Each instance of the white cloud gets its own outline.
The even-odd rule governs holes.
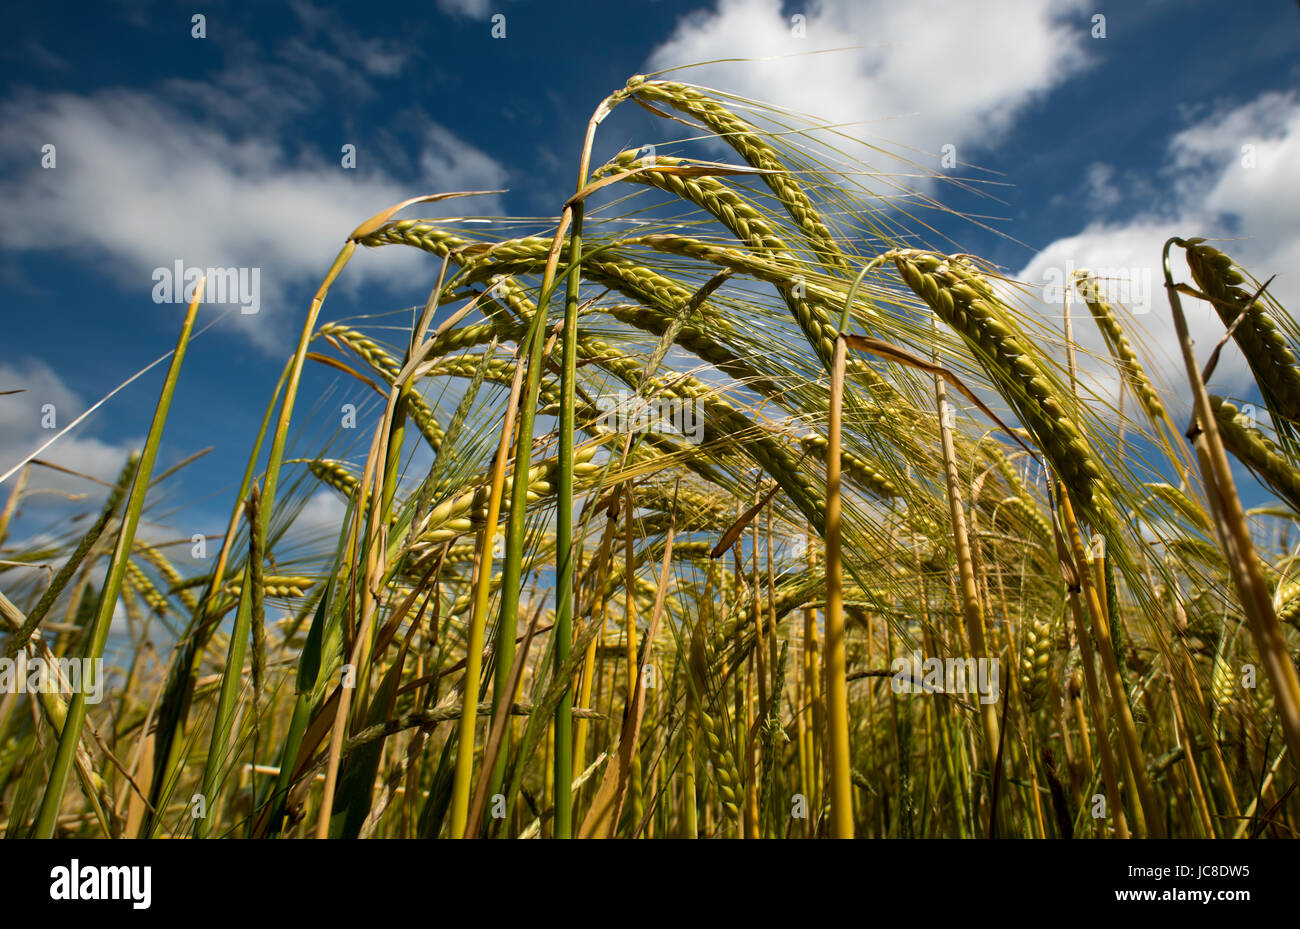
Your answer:
[[[53,433],[80,415],[89,406],[44,363],[30,358],[18,363],[0,362],[0,390],[21,390],[25,392],[0,397],[0,473],[4,473],[47,441]],[[115,445],[80,433],[88,424],[65,435],[37,457],[41,459],[110,483],[117,479],[130,451],[143,443],[142,438],[128,439]],[[101,485],[48,468],[35,467],[32,471],[25,500],[37,504],[66,500],[65,494],[87,494],[93,499],[101,498],[107,493]],[[42,424],[48,405],[53,408],[55,430],[45,429]],[[51,489],[60,493],[52,495],[32,493],[38,489]],[[16,477],[5,483],[6,492]]]
[[[1245,239],[1242,246],[1253,260],[1279,273],[1276,294],[1300,295],[1288,270],[1297,267],[1300,244],[1300,96],[1293,94],[1268,93],[1245,105],[1213,116],[1176,135],[1172,145],[1172,169],[1190,173],[1191,179],[1183,184],[1196,219],[1215,222],[1220,231],[1238,230]]]
[[[441,11],[450,15],[471,18],[482,18],[487,16],[491,6],[490,0],[437,0],[437,6]]]
[[[875,0],[812,3],[804,13],[805,38],[795,38],[793,21],[782,13],[780,0],[719,0],[715,9],[691,14],[681,20],[672,36],[652,53],[648,71],[719,59],[766,59],[713,64],[668,74],[666,78],[711,86],[845,126],[845,133],[880,144],[892,143],[938,156],[946,144],[956,145],[958,161],[968,161],[965,149],[986,149],[998,141],[1024,107],[1079,71],[1087,63],[1082,47],[1088,36],[1087,18],[1072,14],[1075,2],[1008,0],[964,4]],[[865,47],[814,55],[801,53],[858,45]],[[928,157],[907,153],[923,163]]]
[[[292,553],[295,559],[306,557],[310,561],[320,557],[332,555],[347,511],[347,505],[335,490],[322,487],[314,492],[303,504],[277,549],[278,554]]]
[[[256,315],[234,314],[238,328],[262,348],[278,353],[304,308],[284,305],[287,289],[314,290],[350,231],[370,216],[415,194],[504,187],[505,170],[496,160],[417,112],[403,119],[419,135],[419,149],[406,164],[419,170],[418,182],[398,181],[388,168],[405,157],[385,129],[377,136],[342,135],[317,152],[289,146],[294,121],[340,96],[363,100],[378,96],[369,79],[391,78],[400,71],[408,53],[397,43],[359,38],[332,15],[303,2],[293,3],[304,30],[262,61],[234,63],[205,82],[169,79],[152,92],[112,88],[89,94],[19,92],[0,104],[0,154],[13,169],[0,182],[7,221],[0,230],[0,246],[19,251],[54,251],[93,265],[142,304],[152,301],[155,269],[174,267],[258,269],[261,307]],[[426,280],[428,258],[406,248],[363,250],[337,285],[348,290],[370,281],[395,288]],[[412,209],[417,216],[502,212],[498,197],[485,197]],[[341,146],[355,145],[356,170],[343,169]],[[54,145],[55,167],[41,166],[42,147]]]
[[[361,65],[368,73],[380,76],[393,76],[399,73],[408,55],[407,49],[397,40],[362,37],[349,28],[337,14],[314,6],[304,0],[291,0],[290,6],[307,30],[306,41],[298,40],[299,50],[310,51],[318,33],[323,34],[337,50],[339,55]]]
[[[1130,279],[1148,283],[1144,298],[1124,301],[1134,315],[1129,321],[1145,335],[1152,375],[1175,388],[1166,394],[1176,407],[1185,407],[1185,376],[1163,287],[1160,259],[1164,241],[1171,236],[1225,237],[1230,240],[1215,243],[1261,280],[1278,273],[1269,291],[1286,307],[1300,307],[1300,277],[1290,270],[1300,265],[1300,102],[1295,94],[1268,93],[1249,103],[1208,116],[1170,139],[1166,169],[1173,189],[1172,207],[1139,211],[1124,222],[1092,223],[1076,234],[1056,240],[1043,249],[1014,277],[1032,284],[1042,284],[1069,267],[1130,269]],[[1216,313],[1204,302],[1184,299],[1184,307],[1202,364],[1225,330]],[[1252,381],[1244,358],[1233,343],[1226,347],[1211,384],[1211,390],[1228,393],[1247,391]],[[1104,343],[1079,303],[1084,319],[1074,330],[1087,346],[1105,357]],[[1176,247],[1173,268],[1177,281],[1192,281]],[[1038,307],[1045,313],[1059,313],[1059,305]],[[1097,183],[1096,171],[1090,170],[1089,183]],[[1092,363],[1094,373],[1105,366]]]
[[[110,272],[118,285],[150,302],[155,268],[171,268],[177,259],[198,268],[238,267],[260,268],[261,310],[256,316],[240,316],[239,327],[267,349],[303,308],[280,303],[286,287],[317,284],[346,237],[365,218],[412,195],[411,188],[378,171],[352,172],[322,158],[293,160],[275,140],[237,138],[153,97],[129,91],[106,91],[90,96],[59,94],[26,97],[0,106],[0,120],[7,126],[0,147],[11,163],[31,165],[0,180],[8,220],[0,231],[0,243],[11,249],[79,252]],[[419,192],[499,187],[505,172],[495,161],[437,125],[429,127],[421,163],[425,173]],[[349,267],[347,282],[408,280],[428,263],[405,249],[384,249],[365,253]],[[56,146],[57,168],[42,171],[32,154],[48,142]],[[494,210],[493,198],[479,198],[472,210]],[[359,140],[357,158],[362,162],[373,156]]]
[[[307,501],[293,526],[307,535],[325,532],[337,535],[346,511],[346,505],[335,490],[320,489]]]
[[[1118,225],[1092,224],[1076,235],[1058,239],[1040,252],[1013,277],[1043,289],[1026,295],[1018,291],[1019,302],[1037,308],[1044,316],[1061,317],[1062,307],[1058,284],[1069,284],[1073,270],[1088,269],[1096,273],[1099,289],[1118,311],[1149,373],[1166,384],[1178,384],[1182,361],[1172,334],[1159,259],[1164,242],[1173,235],[1188,235],[1186,225],[1147,217]],[[1079,357],[1080,366],[1104,394],[1112,394],[1117,387],[1105,342],[1076,292],[1071,295],[1074,340],[1086,350]],[[1199,345],[1213,344],[1212,325],[1206,315],[1188,301],[1184,308],[1190,310],[1188,320]],[[1239,384],[1244,367],[1239,354],[1226,353],[1220,368],[1220,378],[1228,374]],[[1143,344],[1154,354],[1155,365],[1148,364]],[[1180,262],[1173,266],[1182,270],[1186,279],[1185,265]],[[1033,297],[1050,298],[1038,305]]]
[[[1123,196],[1115,181],[1115,170],[1113,165],[1101,162],[1097,162],[1088,166],[1086,179],[1088,207],[1100,212],[1113,208],[1122,202]]]

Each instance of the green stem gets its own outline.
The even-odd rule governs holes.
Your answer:
[[[574,558],[573,529],[573,482],[577,337],[583,207],[579,202],[572,208],[573,220],[569,243],[569,259],[563,340],[559,434],[559,462],[557,498],[557,605],[554,632],[554,668],[557,676],[568,660],[572,643]],[[572,838],[572,690],[566,687],[556,709],[554,727],[554,790],[555,794],[553,836],[558,839]]]
[[[551,281],[544,281],[541,295],[525,341],[528,358],[524,396],[520,410],[511,488],[511,502],[507,526],[501,588],[501,607],[496,633],[493,703],[494,716],[504,700],[507,706],[512,702],[510,671],[514,660],[521,586],[528,486],[534,423],[540,385],[548,302],[554,270],[549,268]],[[508,741],[504,741],[491,770],[489,796],[499,792],[505,773]]]
[[[58,748],[33,832],[34,838],[53,838],[58,815],[87,712],[86,693],[95,689],[94,682],[110,630],[112,618],[129,560],[162,434],[205,284],[201,278],[190,303],[154,415],[125,511],[115,550],[97,604],[87,656],[91,661],[89,672],[91,679],[72,698],[60,736]]]

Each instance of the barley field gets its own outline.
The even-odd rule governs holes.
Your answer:
[[[449,217],[447,206],[475,217],[486,191],[444,191],[359,214],[309,306],[294,309],[301,334],[278,379],[219,535],[149,541],[139,532],[188,463],[163,470],[157,458],[202,298],[190,300],[145,437],[101,507],[35,546],[16,545],[7,528],[40,471],[28,460],[0,486],[0,638],[11,686],[0,688],[0,832],[9,837],[723,838],[972,837],[1294,837],[1300,809],[1293,790],[1300,747],[1300,575],[1295,524],[1300,508],[1300,329],[1267,284],[1280,267],[1245,267],[1191,227],[1146,259],[1161,271],[1152,302],[1176,324],[1181,380],[1165,384],[1148,374],[1143,324],[1086,268],[1070,276],[1056,316],[1027,309],[1027,286],[980,257],[950,250],[928,220],[945,208],[904,190],[883,199],[853,180],[879,168],[809,140],[810,118],[678,80],[636,75],[595,109],[558,219]],[[421,251],[431,289],[362,319],[336,318],[328,297],[379,250]],[[1185,315],[1213,311],[1248,361],[1264,405],[1209,392],[1219,346],[1191,339]],[[612,110],[640,106],[665,127],[601,164],[601,123]],[[307,498],[323,489],[337,496],[345,516],[309,543],[293,532]],[[313,369],[344,386],[321,398],[300,389]],[[1241,481],[1262,482],[1268,502],[1243,505]],[[52,686],[17,687],[31,673]]]

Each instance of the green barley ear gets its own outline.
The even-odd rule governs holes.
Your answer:
[[[700,718],[716,782],[717,791],[728,820],[733,822],[739,818],[743,787],[735,757],[728,743],[730,734],[724,720],[719,716],[700,709]]]
[[[707,211],[743,243],[757,253],[756,260],[778,259],[789,262],[794,259],[792,252],[765,215],[725,182],[715,177],[692,178],[661,172],[640,172],[628,178],[631,182],[649,185],[677,196]],[[826,307],[837,303],[827,294],[819,294],[819,299],[800,296],[788,278],[778,274],[771,282],[776,286],[811,346],[828,361],[836,331]],[[868,366],[854,359],[850,361],[853,372],[864,379],[872,395],[884,403],[896,405],[902,402],[898,391]],[[597,174],[630,169],[638,160],[638,151],[624,151]],[[682,159],[656,156],[654,164],[675,167],[684,163]],[[734,251],[719,250],[715,257],[738,257]]]
[[[1182,489],[1166,483],[1146,483],[1143,487],[1150,491],[1153,497],[1169,505],[1197,528],[1208,533],[1212,528],[1210,520],[1201,504],[1191,497]]]
[[[187,583],[169,559],[163,553],[160,549],[142,542],[137,542],[137,548],[146,560],[169,585],[169,592],[174,592],[178,594],[183,604],[192,612],[197,608],[197,601],[190,589],[182,587]]]
[[[1219,651],[1215,653],[1211,673],[1211,692],[1214,713],[1213,722],[1216,733],[1220,732],[1222,717],[1227,710],[1231,701],[1233,690],[1233,676],[1232,671],[1223,653],[1223,645],[1225,637],[1221,639]]]
[[[41,598],[18,629],[11,636],[4,653],[7,658],[13,659],[27,642],[95,545],[122,504],[141,458],[138,452],[131,452],[96,522],[80,541],[71,555],[56,574]]]
[[[1247,466],[1258,477],[1300,513],[1300,472],[1293,467],[1275,444],[1257,428],[1249,417],[1239,413],[1236,407],[1217,396],[1211,395],[1210,399],[1224,447]]]
[[[1036,614],[1033,619],[1025,625],[1024,638],[1020,656],[1020,672],[1022,689],[1031,713],[1036,713],[1041,707],[1050,689],[1050,679],[1054,645],[1054,636],[1051,622]]]
[[[151,611],[160,615],[166,612],[168,605],[167,597],[162,594],[144,572],[133,562],[127,562],[126,581],[139,594]]]
[[[1274,597],[1275,608],[1279,620],[1300,629],[1300,580],[1293,580],[1279,586]]]
[[[1008,323],[1008,314],[986,280],[967,261],[916,250],[903,250],[890,253],[902,279],[951,328],[960,334],[1030,431],[1056,471],[1082,505],[1090,504],[1101,473],[1091,450],[1062,404],[1054,387]]]
[[[347,347],[360,357],[391,386],[399,373],[401,366],[396,358],[384,351],[379,345],[355,330],[338,324],[326,324],[317,331],[338,348]],[[441,447],[444,437],[443,431],[428,403],[411,388],[406,391],[407,410],[435,453]]]
[[[884,501],[900,497],[901,493],[896,484],[866,461],[845,450],[841,450],[842,469],[861,487]],[[809,455],[824,459],[826,454],[827,441],[825,437],[818,434],[811,434],[799,440],[800,445]]]
[[[305,596],[305,591],[315,583],[314,579],[308,577],[291,575],[263,575],[262,580],[261,592],[259,596],[284,598]],[[223,591],[236,598],[242,595],[242,581],[236,580],[225,585]]]
[[[1131,346],[1112,306],[1103,299],[1098,289],[1096,279],[1091,270],[1081,269],[1074,274],[1074,282],[1101,332],[1121,374],[1153,422],[1167,420],[1166,412],[1157,392],[1147,376]]]
[[[668,105],[704,124],[751,165],[765,172],[760,176],[789,213],[821,262],[834,271],[847,272],[849,267],[837,240],[800,184],[786,168],[779,154],[755,125],[737,116],[719,103],[691,86],[671,81],[648,81],[640,74],[628,81],[626,89],[640,99]]]
[[[1050,542],[1053,536],[1051,525],[1039,505],[1016,471],[1002,446],[991,436],[987,436],[978,443],[979,449],[994,466],[1014,495],[1003,499],[999,505],[1009,509],[1032,527],[1041,541]]]
[[[1284,446],[1293,452],[1300,447],[1295,424],[1300,423],[1300,368],[1277,321],[1264,304],[1264,299],[1251,300],[1257,289],[1247,286],[1245,277],[1229,256],[1197,239],[1189,239],[1186,248],[1186,259],[1194,280],[1203,292],[1212,299],[1212,304],[1225,326],[1231,326],[1243,312],[1246,318],[1235,328],[1234,337],[1251,368]],[[1284,312],[1274,301],[1273,306],[1278,312]]]
[[[731,743],[732,735],[725,719],[725,695],[710,685],[711,671],[719,666],[719,641],[709,626],[709,617],[713,607],[709,604],[704,606],[692,631],[687,667],[690,678],[691,704],[697,714],[709,761],[713,769],[716,789],[727,821],[734,822],[740,817],[740,804],[743,798],[743,784]],[[711,561],[708,568],[710,578],[708,590],[714,589],[713,577],[717,567],[717,561]]]
[[[316,458],[314,459],[289,459],[285,463],[305,463],[313,475],[319,480],[337,491],[345,498],[350,498],[355,489],[359,479],[341,462],[334,459]]]

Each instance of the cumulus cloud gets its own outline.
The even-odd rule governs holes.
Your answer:
[[[346,513],[346,505],[336,491],[323,488],[314,493],[305,503],[295,519],[287,535],[287,540],[297,543],[312,543],[324,538],[332,542],[336,539]]]
[[[1169,385],[1183,384],[1185,379],[1164,291],[1160,259],[1162,245],[1171,235],[1227,238],[1216,244],[1262,280],[1277,272],[1270,292],[1286,307],[1300,306],[1300,278],[1290,270],[1300,265],[1300,98],[1295,94],[1266,93],[1253,101],[1210,114],[1171,137],[1163,173],[1172,191],[1167,208],[1138,211],[1123,221],[1093,222],[1077,233],[1051,242],[1014,275],[1021,280],[1044,287],[1043,296],[1072,269],[1090,268],[1099,272],[1101,290],[1128,310],[1132,329],[1145,337],[1153,376]],[[1208,304],[1184,299],[1189,325],[1202,362],[1223,333],[1223,325]],[[1232,342],[1225,350],[1212,382],[1211,390],[1239,394],[1250,389],[1251,379],[1246,361]],[[1085,312],[1075,334],[1102,358],[1107,357],[1104,344]],[[1174,249],[1174,272],[1179,281],[1191,281],[1178,249]],[[1044,313],[1060,313],[1059,296],[1037,307]],[[1089,371],[1098,376],[1107,366],[1093,362]],[[1097,170],[1089,169],[1089,183],[1098,183]],[[1168,394],[1176,401],[1186,393],[1176,389]],[[1102,180],[1109,185],[1112,176],[1103,173]]]
[[[29,358],[19,362],[0,362],[0,391],[20,390],[24,392],[0,396],[0,474],[6,473],[84,411],[89,405],[43,362]],[[106,482],[112,482],[117,478],[131,449],[141,447],[144,437],[129,438],[119,443],[107,443],[75,428],[39,455],[40,459]],[[37,505],[68,499],[67,495],[88,495],[93,498],[103,497],[104,487],[86,479],[46,468],[36,467],[30,479],[27,500]],[[33,494],[38,489],[52,490],[54,494]]]
[[[923,164],[950,143],[967,163],[1002,140],[1029,107],[1089,67],[1091,8],[1070,0],[999,0],[981,4],[826,2],[784,10],[780,0],[716,0],[715,6],[684,16],[647,62],[647,72],[726,58],[666,75],[804,113]],[[1221,246],[1261,278],[1280,272],[1271,290],[1285,306],[1300,306],[1300,280],[1286,272],[1300,265],[1300,109],[1296,94],[1266,93],[1255,100],[1202,113],[1169,140],[1162,170],[1150,175],[1102,162],[1092,162],[1078,182],[1087,208],[1082,228],[1047,244],[1013,276],[1039,288],[1016,298],[1047,317],[1061,314],[1059,287],[1076,268],[1094,269],[1103,292],[1128,315],[1133,338],[1158,384],[1181,385],[1182,364],[1172,330],[1160,266],[1161,245],[1172,235],[1232,238]],[[1074,333],[1085,349],[1081,362],[1095,389],[1113,399],[1117,386],[1103,339],[1076,298]],[[1231,345],[1221,361],[1212,386],[1225,393],[1248,391],[1251,382],[1246,362]],[[1184,301],[1199,350],[1207,355],[1224,330],[1208,305]],[[1191,279],[1176,252],[1175,272],[1182,281]],[[866,47],[807,54],[857,44]],[[1170,391],[1176,408],[1179,390]]]
[[[884,144],[892,143],[915,159],[942,153],[944,145],[955,145],[958,159],[966,162],[965,149],[987,149],[1001,138],[1024,108],[1088,64],[1082,46],[1088,35],[1088,21],[1073,2],[998,0],[976,4],[866,0],[810,4],[804,13],[784,15],[780,0],[719,0],[714,9],[692,13],[680,20],[672,36],[651,54],[648,71],[720,59],[728,61],[680,71],[667,77],[720,88],[844,126],[847,134]],[[815,54],[800,54],[861,44],[866,47]]]

